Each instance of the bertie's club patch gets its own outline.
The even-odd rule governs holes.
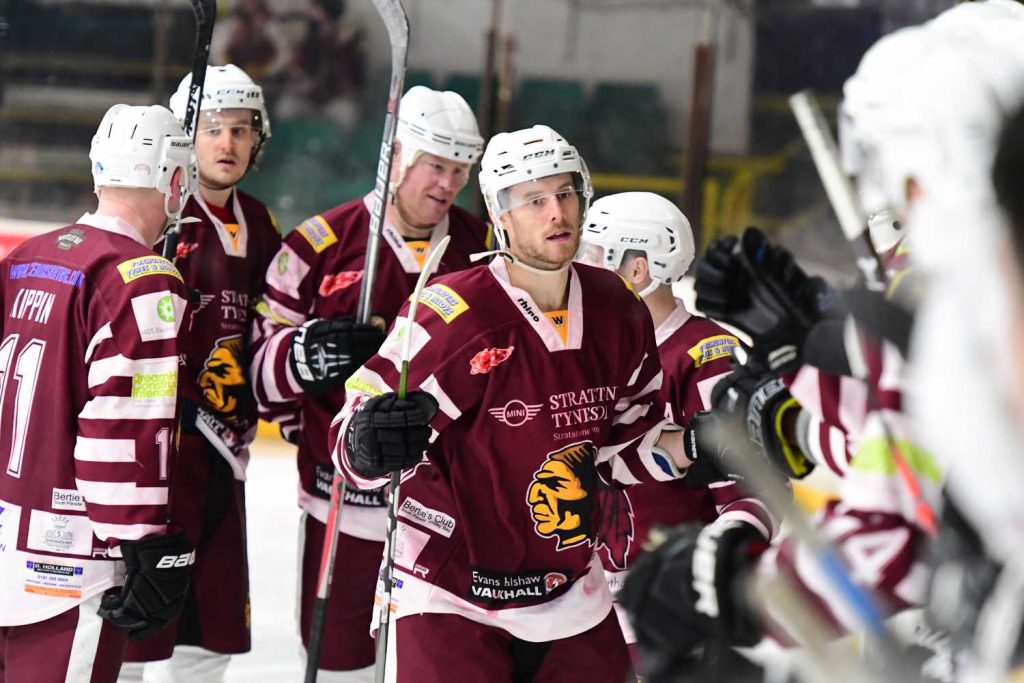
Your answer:
[[[708,362],[722,358],[730,357],[739,342],[737,338],[731,335],[718,335],[703,339],[686,352],[693,359],[695,367],[699,367]]]
[[[453,290],[446,286],[438,284],[429,286],[422,290],[419,298],[419,302],[436,312],[442,319],[447,324],[469,309],[468,304]]]
[[[301,223],[296,229],[310,244],[316,253],[321,253],[328,247],[337,242],[337,237],[325,220],[319,214]]]
[[[170,261],[160,256],[155,255],[135,258],[118,264],[117,268],[123,280],[127,284],[145,276],[154,275],[170,275],[183,282],[182,276]]]

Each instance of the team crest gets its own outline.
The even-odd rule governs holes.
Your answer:
[[[595,521],[598,548],[604,548],[611,563],[617,570],[625,570],[629,551],[634,535],[634,516],[627,492],[623,489],[608,484],[599,478],[597,487]]]
[[[207,404],[220,414],[222,418],[230,422],[238,419],[236,413],[240,405],[240,401],[246,390],[246,379],[240,359],[243,354],[243,342],[240,335],[217,339],[217,344],[207,359],[203,370],[200,374],[198,382]]]
[[[594,447],[590,441],[575,444],[548,454],[546,460],[536,472],[527,492],[527,502],[531,509],[535,531],[539,536],[557,539],[557,551],[592,543],[592,518],[597,482],[597,477],[594,465]]]
[[[319,287],[319,296],[325,297],[347,288],[361,280],[363,275],[363,271],[344,271],[334,275],[325,275]]]
[[[493,348],[485,349],[477,353],[470,361],[470,375],[486,374],[499,365],[508,359],[514,350],[514,345],[503,349],[499,348]]]

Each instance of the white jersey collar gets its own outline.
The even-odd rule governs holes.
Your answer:
[[[83,224],[110,232],[126,236],[143,245],[152,248],[143,238],[138,232],[134,226],[119,217],[90,213],[87,212],[76,221],[79,224]]]
[[[199,192],[192,195],[208,219],[214,226],[223,248],[226,254],[242,258],[246,257],[248,240],[246,219],[239,203],[237,190],[231,190],[232,211],[239,227],[238,236],[238,248],[236,249],[229,232],[222,221],[215,216]]]
[[[578,275],[572,266],[569,270],[568,327],[566,343],[564,345],[558,332],[534,301],[528,292],[511,284],[506,259],[496,257],[488,266],[494,277],[523,317],[539,336],[549,351],[576,350],[581,348],[583,332],[582,291]]]
[[[686,309],[682,300],[675,298],[676,306],[670,315],[655,329],[656,343],[659,347],[686,323],[693,315]]]
[[[385,241],[390,247],[406,273],[417,274],[421,272],[421,266],[415,255],[397,228],[385,216],[384,223],[382,227],[382,235]],[[449,216],[447,212],[443,219],[433,227],[430,235],[429,244],[430,251],[427,256],[432,252],[443,238],[449,234]],[[364,204],[372,217],[374,193],[371,192],[364,197]]]

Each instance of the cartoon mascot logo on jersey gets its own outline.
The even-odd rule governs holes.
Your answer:
[[[240,400],[246,389],[246,379],[240,359],[243,353],[243,345],[241,336],[232,336],[219,339],[206,361],[205,366],[199,377],[198,382],[207,404],[229,421],[238,419],[235,413],[239,409]]]
[[[553,537],[557,539],[557,551],[592,542],[592,517],[597,478],[594,466],[594,450],[592,442],[581,442],[550,453],[544,463],[535,473],[527,493],[527,502],[531,509],[536,533],[543,537]]]
[[[634,535],[634,518],[630,500],[625,490],[608,484],[599,477],[597,486],[595,512],[595,524],[598,547],[606,550],[608,558],[613,566],[619,570],[625,570],[629,551]]]

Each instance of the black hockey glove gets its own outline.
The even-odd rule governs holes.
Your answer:
[[[185,602],[191,568],[195,561],[195,550],[183,531],[174,534],[150,537],[139,541],[123,541],[120,546],[127,571],[124,585],[109,589],[103,594],[98,614],[103,618],[128,631],[129,640],[137,641],[147,638],[160,630],[180,613]]]
[[[745,433],[748,439],[779,473],[788,478],[802,479],[812,472],[816,464],[805,455],[799,445],[787,438],[784,428],[786,419],[800,411],[799,403],[793,399],[785,385],[777,376],[760,372],[750,366],[732,362],[732,372],[717,383],[712,393],[712,403],[716,413],[721,419],[721,427],[734,429],[734,433]]]
[[[399,399],[396,393],[390,392],[371,398],[359,406],[349,423],[346,434],[346,449],[350,464],[361,477],[375,478],[411,467],[421,461],[428,445],[431,434],[430,422],[438,411],[438,403],[431,394],[420,391],[412,391],[403,399]]]
[[[746,607],[742,594],[746,569],[768,545],[749,523],[716,521],[704,527],[688,524],[652,533],[651,540],[661,544],[641,555],[634,563],[617,600],[628,612],[642,652],[654,660],[685,656],[709,639],[721,639],[732,645],[753,645],[761,638],[754,615]]]
[[[750,226],[740,238],[728,237],[714,241],[696,267],[696,307],[707,316],[736,326],[750,336],[754,344],[752,351],[773,371],[786,372],[798,364],[801,347],[809,329],[820,320],[833,301],[832,291],[821,278],[807,276],[784,247],[772,244],[760,230]]]
[[[303,324],[293,339],[289,359],[293,373],[306,394],[314,396],[342,387],[349,376],[376,354],[386,338],[385,334],[377,325],[358,323],[353,315],[324,320],[314,319]]]

